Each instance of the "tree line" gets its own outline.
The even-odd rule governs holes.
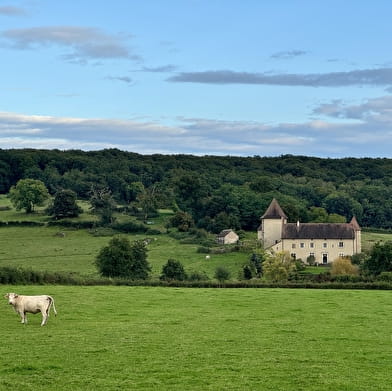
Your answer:
[[[277,198],[291,222],[335,222],[348,221],[354,214],[362,227],[392,229],[392,159],[380,158],[354,158],[334,159],[287,155],[272,157],[195,156],[189,155],[144,155],[112,149],[88,152],[77,150],[66,151],[25,149],[0,150],[0,193],[7,194],[22,179],[32,179],[41,181],[52,196],[60,191],[69,190],[75,193],[77,198],[89,200],[95,195],[101,202],[104,197],[103,191],[109,192],[111,197],[118,204],[143,210],[145,220],[159,208],[169,208],[186,214],[188,227],[194,225],[212,232],[217,232],[228,227],[238,229],[255,230],[260,222],[260,217],[265,211],[273,197]]]

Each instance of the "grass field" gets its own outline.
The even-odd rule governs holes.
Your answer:
[[[59,316],[50,316],[47,326],[40,327],[40,315],[29,315],[29,325],[20,325],[18,317],[4,299],[0,313],[2,332],[0,390],[6,390],[192,390],[335,391],[376,391],[391,390],[392,352],[390,325],[392,321],[392,306],[391,293],[387,291],[308,290],[260,289],[189,289],[126,287],[2,286],[3,292],[12,291],[27,294],[47,293],[54,296]]]
[[[93,263],[101,248],[108,243],[111,237],[97,237],[92,235],[86,230],[60,230],[65,233],[65,237],[60,237],[55,234],[60,231],[58,227],[0,227],[0,266],[10,266],[28,268],[35,270],[58,272],[74,272],[92,276],[97,275],[97,270]],[[171,258],[178,260],[184,265],[187,272],[198,271],[204,271],[211,279],[217,266],[225,266],[235,279],[242,266],[249,258],[249,254],[244,253],[212,254],[207,262],[205,255],[197,252],[198,245],[186,244],[180,244],[179,241],[166,235],[158,235],[147,237],[152,240],[148,247],[148,260],[152,267],[152,276],[157,277],[161,274],[162,266]],[[126,235],[130,241],[146,238],[146,235]]]

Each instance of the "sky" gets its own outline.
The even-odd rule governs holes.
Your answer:
[[[22,148],[99,150],[112,148],[144,154],[174,154],[252,156],[277,156],[287,154],[334,158],[353,157],[392,157],[392,54],[390,42],[392,34],[392,2],[388,0],[333,0],[325,1],[303,0],[74,0],[63,1],[42,0],[0,0],[0,149]]]

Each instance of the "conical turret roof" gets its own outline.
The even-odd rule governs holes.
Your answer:
[[[358,222],[357,221],[356,217],[354,215],[350,222],[350,225],[352,225],[354,229],[354,230],[358,231],[361,230],[361,229]]]
[[[264,219],[280,219],[282,218],[287,219],[287,217],[283,211],[279,204],[275,198],[274,197],[266,211],[261,218]]]

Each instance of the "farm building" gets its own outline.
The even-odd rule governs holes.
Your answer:
[[[217,243],[220,244],[233,244],[238,242],[239,238],[239,236],[231,229],[225,229],[227,230],[222,230],[217,236]]]
[[[258,229],[258,239],[263,242],[265,249],[275,252],[286,251],[290,253],[294,258],[303,260],[305,263],[311,256],[317,264],[327,264],[340,257],[349,256],[361,252],[361,229],[355,217],[348,223],[299,223],[287,223],[287,217],[275,198],[271,203],[264,214],[261,218],[261,224]]]

